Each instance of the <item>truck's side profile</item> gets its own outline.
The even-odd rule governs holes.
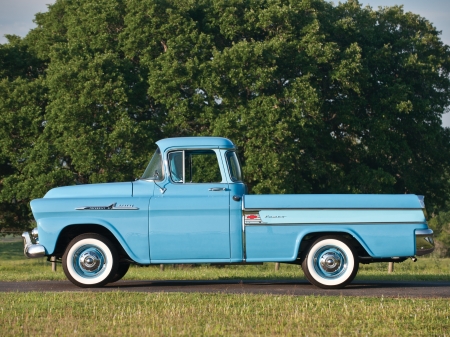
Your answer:
[[[312,283],[323,288],[340,288],[351,282],[358,270],[359,263],[390,261],[398,262],[433,252],[433,232],[428,227],[425,219],[423,198],[415,195],[247,195],[234,145],[230,140],[218,137],[185,137],[164,139],[157,142],[157,149],[142,177],[134,182],[69,186],[52,189],[41,199],[35,199],[30,204],[38,226],[30,233],[24,232],[25,254],[29,257],[53,256],[62,261],[64,271],[69,280],[80,287],[94,287],[117,281],[125,275],[130,264],[201,263],[243,263],[280,262],[301,264],[307,278]]]

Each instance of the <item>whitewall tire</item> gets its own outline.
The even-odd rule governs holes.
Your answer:
[[[311,283],[321,288],[326,288],[331,289],[344,287],[352,281],[356,275],[359,267],[358,257],[355,252],[349,240],[339,236],[325,236],[318,239],[310,246],[309,250],[303,260],[302,267],[306,277]]]
[[[113,244],[107,239],[101,235],[94,233],[87,233],[75,237],[68,245],[62,259],[63,269],[66,276],[72,283],[80,287],[100,287],[110,282],[110,279],[116,275],[118,268],[118,256],[117,251]]]

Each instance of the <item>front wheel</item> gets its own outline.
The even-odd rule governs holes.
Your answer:
[[[330,289],[343,288],[353,280],[357,273],[359,266],[358,258],[349,240],[339,236],[325,236],[316,240],[311,246],[302,263],[302,268],[307,279],[313,284],[321,288]]]
[[[130,264],[128,263],[123,263],[119,264],[116,274],[111,278],[109,282],[112,283],[118,281],[123,278],[128,271],[130,266]]]
[[[80,287],[100,287],[111,281],[109,280],[116,275],[118,268],[118,254],[116,249],[110,241],[101,235],[94,233],[80,235],[74,238],[67,247],[62,259],[63,270],[67,278],[74,284]]]

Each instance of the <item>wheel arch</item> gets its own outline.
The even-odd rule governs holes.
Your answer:
[[[298,258],[301,264],[303,260],[311,245],[320,237],[333,235],[334,236],[341,236],[345,238],[350,241],[359,256],[364,256],[371,257],[370,250],[361,238],[357,234],[352,231],[340,230],[342,231],[312,231],[307,233],[301,238],[298,251]]]
[[[54,251],[53,255],[58,257],[62,257],[66,248],[72,239],[82,234],[93,233],[101,235],[108,239],[116,248],[119,254],[119,259],[124,260],[133,260],[131,252],[125,243],[120,239],[108,228],[103,225],[95,223],[83,223],[79,224],[71,224],[64,227],[59,234],[56,242]]]

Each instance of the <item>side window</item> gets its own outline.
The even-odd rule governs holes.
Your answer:
[[[174,182],[184,182],[183,177],[183,151],[175,151],[177,152],[173,152],[169,153],[169,167],[171,175],[171,177]]]
[[[216,183],[222,181],[218,160],[215,152],[211,150],[187,150],[185,151],[176,151],[169,153],[169,165],[172,181],[179,183]]]

